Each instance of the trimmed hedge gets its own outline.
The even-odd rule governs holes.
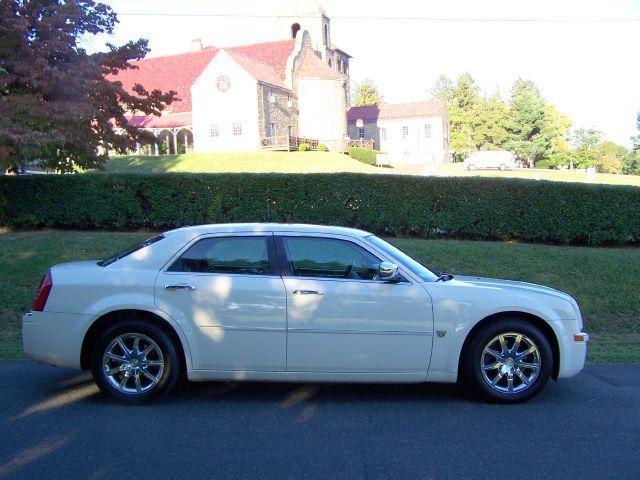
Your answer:
[[[376,155],[382,152],[363,148],[355,147],[348,147],[348,155],[353,158],[363,163],[371,165],[376,165]]]
[[[141,228],[164,229],[185,225],[225,222],[295,222],[352,226],[387,235],[413,235],[423,237],[517,240],[550,243],[597,245],[640,244],[640,188],[634,187],[470,177],[447,178],[339,173],[335,174],[183,174],[118,175],[98,174],[0,177],[0,221],[5,225],[18,228],[136,229]]]

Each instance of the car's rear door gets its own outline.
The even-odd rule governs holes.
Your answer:
[[[158,275],[155,287],[156,305],[179,322],[188,339],[192,357],[192,365],[195,370],[284,371],[286,362],[286,297],[282,279],[278,274],[273,235],[248,233],[210,235],[194,241]]]
[[[299,234],[276,234],[278,253],[286,259],[282,269],[287,298],[287,370],[291,372],[372,373],[385,374],[404,374],[415,375],[417,379],[425,375],[428,368],[432,344],[433,324],[432,307],[429,295],[420,285],[407,281],[389,283],[376,279],[380,258],[353,239]]]

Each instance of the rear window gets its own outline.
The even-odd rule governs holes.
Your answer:
[[[162,234],[152,237],[147,239],[142,242],[131,245],[128,247],[109,257],[98,262],[97,263],[98,266],[105,267],[112,264],[117,261],[137,251],[161,240],[166,237]]]

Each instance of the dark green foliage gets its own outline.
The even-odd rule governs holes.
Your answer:
[[[0,219],[4,225],[20,228],[52,227],[92,229],[132,229],[143,228],[164,229],[184,225],[225,222],[293,222],[351,226],[387,235],[413,235],[426,238],[513,239],[535,242],[592,245],[640,243],[640,189],[636,187],[595,185],[493,178],[449,178],[339,173],[335,174],[253,174],[81,175],[0,177]]]
[[[120,71],[135,68],[129,61],[142,59],[149,51],[146,40],[131,41],[120,47],[108,44],[108,52],[88,54],[84,47],[95,34],[112,34],[118,21],[110,6],[91,0],[0,0],[0,168],[16,168],[35,161],[48,168],[63,172],[75,171],[76,167],[91,168],[104,166],[108,150],[124,151],[134,148],[137,142],[147,144],[158,141],[151,133],[129,126],[125,114],[132,111],[140,114],[157,115],[177,98],[175,92],[148,91],[137,83],[130,92],[112,77]]]
[[[300,152],[303,152],[310,151],[312,146],[307,143],[301,143],[298,148],[299,153]]]
[[[363,163],[371,165],[376,165],[376,155],[382,152],[379,151],[356,147],[350,147],[348,150],[348,155],[353,158]]]
[[[329,150],[327,146],[325,144],[319,143],[317,147],[317,151],[322,152],[327,152]]]

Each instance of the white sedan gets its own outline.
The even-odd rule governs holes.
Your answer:
[[[571,296],[551,288],[519,282],[436,274],[380,238],[360,230],[336,227],[271,224],[224,224],[182,228],[163,233],[108,259],[61,264],[51,267],[43,279],[32,309],[22,320],[24,352],[34,360],[77,369],[91,369],[97,385],[108,394],[126,403],[139,403],[169,391],[182,374],[192,381],[374,382],[406,383],[463,381],[485,399],[514,403],[532,398],[552,378],[572,377],[584,367],[588,339],[577,303]]]

